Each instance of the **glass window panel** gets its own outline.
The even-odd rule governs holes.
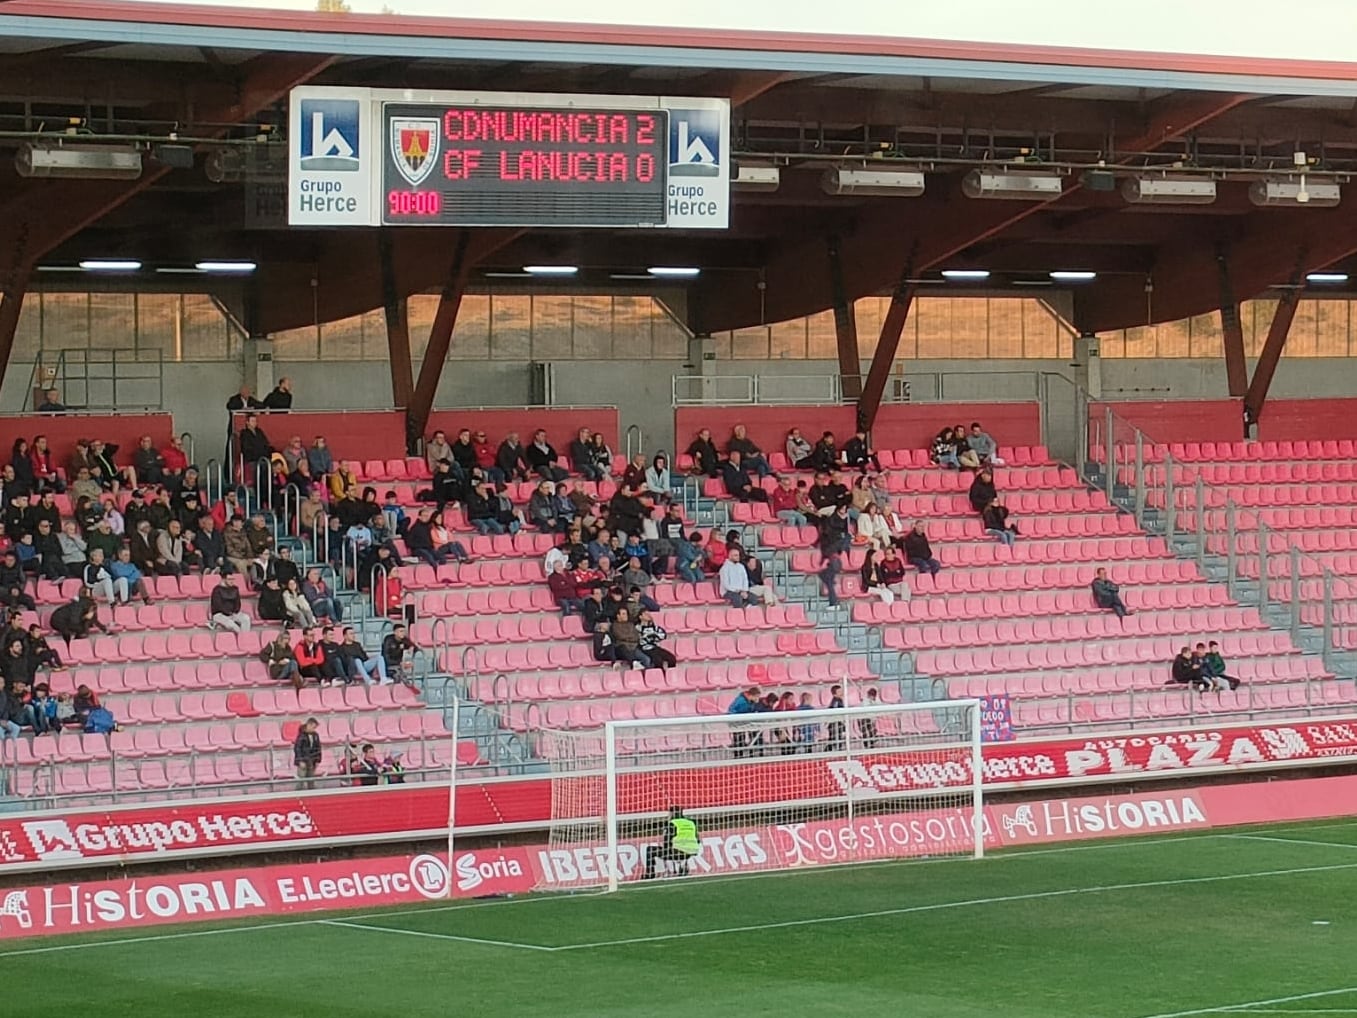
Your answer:
[[[1189,322],[1189,355],[1194,358],[1223,359],[1223,327],[1219,311],[1192,317]]]
[[[318,334],[316,328],[308,325],[300,328],[279,332],[272,334],[274,359],[289,361],[315,361],[318,355]]]
[[[731,360],[731,332],[726,332],[712,333],[712,349],[713,355],[718,362]]]
[[[859,299],[855,304],[854,309],[860,359],[868,361],[873,357],[880,338],[881,322],[890,299],[873,296]]]
[[[1266,299],[1257,299],[1245,303],[1250,312],[1249,317],[1244,318],[1245,334],[1245,351],[1247,356],[1256,357],[1261,353],[1278,301]]]
[[[1125,332],[1124,350],[1126,358],[1151,358],[1158,355],[1158,327],[1151,325],[1128,328]]]
[[[437,307],[437,297],[425,294],[419,294],[408,297],[406,306],[407,324],[410,336],[412,363],[416,365],[422,360],[427,346],[428,336]],[[464,297],[462,309],[466,308],[469,297]]]
[[[89,342],[88,293],[45,293],[43,297],[43,331],[42,340],[44,350],[73,349],[87,349]]]
[[[918,311],[918,358],[922,360],[933,359],[945,359],[951,357],[952,339],[952,304],[950,298],[916,298],[912,307]]]
[[[226,359],[230,348],[227,322],[209,296],[202,294],[184,294],[182,307],[183,325],[182,359],[186,361],[210,361]]]
[[[1049,358],[1057,356],[1057,337],[1060,331],[1060,324],[1047,306],[1035,298],[1021,298],[1020,302],[1022,319],[1023,349],[1025,358]]]
[[[1347,300],[1317,300],[1316,304],[1317,318],[1317,355],[1323,357],[1347,357],[1349,352],[1349,330],[1351,302]]]
[[[988,355],[989,301],[982,297],[951,298],[952,342],[950,356],[958,358],[984,358]]]
[[[22,306],[16,332],[12,354],[13,360],[36,360],[41,349],[43,316],[42,305],[43,294],[31,290],[26,296]]]
[[[808,356],[813,359],[837,360],[837,342],[833,311],[824,311],[807,318]]]
[[[1180,358],[1189,356],[1190,342],[1189,324],[1187,320],[1178,320],[1172,322],[1162,323],[1157,326],[1158,341],[1156,355],[1160,357]]]
[[[770,329],[770,359],[792,359],[801,360],[807,357],[806,319],[802,318],[773,325]]]
[[[324,323],[321,328],[320,359],[324,361],[349,361],[362,359],[362,316],[352,316],[340,320]]]
[[[512,301],[517,299],[511,295],[481,295],[465,294],[461,301],[449,348],[449,359],[466,359],[482,360],[490,357],[492,314],[499,300]],[[421,330],[420,357],[422,361],[439,302],[438,297],[432,297],[429,304],[427,322]],[[527,321],[525,316],[522,321],[523,329],[527,328]]]
[[[170,361],[178,359],[177,333],[180,296],[176,294],[145,294],[136,295],[136,344],[138,350],[160,351],[163,360]]]
[[[1126,330],[1117,330],[1099,334],[1100,355],[1105,358],[1109,357],[1122,358],[1126,357]]]
[[[541,361],[568,359],[572,356],[572,296],[537,295],[531,298],[531,359]]]
[[[359,317],[361,341],[361,359],[368,361],[389,361],[389,343],[388,343],[385,311],[383,307],[368,312]]]
[[[494,294],[491,304],[490,355],[492,359],[527,361],[531,359],[531,332],[532,298],[525,294]]]
[[[1317,302],[1313,300],[1300,300],[1297,305],[1295,315],[1291,325],[1283,351],[1284,356],[1299,357],[1316,357],[1317,310],[1316,306]]]
[[[759,326],[735,331],[732,335],[732,359],[741,359],[765,360],[769,358],[770,342],[770,327]]]
[[[1020,300],[1009,298],[991,298],[987,300],[989,323],[988,355],[993,358],[1023,358],[1023,337],[1022,308]]]
[[[612,298],[614,355],[619,358],[651,359],[655,355],[653,334],[655,325],[654,318],[657,313],[655,302],[649,297],[619,295]]]
[[[133,349],[135,345],[135,296],[130,293],[104,292],[90,293],[90,343],[93,348],[104,349]]]
[[[651,299],[651,308],[653,347],[652,356],[657,359],[687,359],[689,332],[676,321],[660,303]]]
[[[608,297],[583,297],[576,299],[574,306],[574,321],[573,348],[575,358],[583,360],[614,358],[614,347],[612,315],[612,300]],[[623,343],[617,343],[617,348],[621,356],[627,356]]]

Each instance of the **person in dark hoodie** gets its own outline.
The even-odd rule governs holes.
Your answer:
[[[720,457],[712,439],[710,428],[701,428],[695,438],[686,451],[693,461],[693,468],[695,472],[714,478],[719,477],[720,465]]]
[[[302,724],[293,745],[294,759],[298,781],[297,786],[298,790],[309,790],[315,787],[314,779],[323,754],[321,741],[318,733],[318,720],[314,717],[310,717]]]
[[[977,513],[981,513],[998,497],[991,470],[985,469],[979,472],[974,479],[970,488],[968,497],[972,509]]]

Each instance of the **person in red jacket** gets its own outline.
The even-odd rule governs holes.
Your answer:
[[[302,679],[313,679],[320,683],[325,679],[324,670],[325,658],[323,649],[313,628],[309,628],[303,632],[303,638],[294,646],[294,656]]]
[[[506,480],[504,472],[497,464],[497,457],[498,447],[489,442],[484,431],[478,430],[473,433],[472,439],[477,464],[488,480],[497,485],[504,484]]]
[[[556,603],[561,609],[563,618],[573,611],[582,611],[582,603],[579,586],[575,574],[567,570],[565,561],[557,560],[554,564],[553,570],[547,579],[548,586]]]
[[[53,491],[59,494],[64,492],[66,486],[59,473],[45,435],[36,435],[29,456],[37,492]]]

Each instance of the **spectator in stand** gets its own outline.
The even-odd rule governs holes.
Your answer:
[[[269,460],[274,450],[265,433],[259,426],[257,414],[249,413],[246,417],[244,426],[238,436],[238,449],[243,462],[246,466],[242,480],[248,483],[254,480],[255,464],[262,460]],[[138,476],[141,483],[155,483],[147,477],[138,468]]]
[[[868,442],[866,433],[863,429],[859,428],[851,439],[844,444],[842,456],[844,465],[851,469],[857,469],[866,474],[869,466],[876,471],[881,471],[880,461]]]
[[[749,586],[748,591],[751,596],[761,601],[767,608],[777,605],[777,597],[772,587],[766,580],[762,563],[754,554],[742,551],[743,564],[748,578]]]
[[[523,450],[523,459],[530,471],[547,480],[554,482],[563,480],[568,476],[567,472],[558,465],[556,450],[549,444],[545,429],[538,429],[533,436],[533,442]]]
[[[525,456],[525,451],[520,442],[518,432],[509,432],[498,448],[496,455],[496,465],[503,474],[506,481],[523,481],[528,479],[528,466]]]
[[[485,431],[476,430],[472,438],[476,461],[478,467],[482,475],[495,484],[502,484],[506,482],[506,476],[497,464],[496,449],[488,440]]]
[[[742,502],[756,502],[769,503],[769,494],[761,488],[752,483],[747,469],[742,460],[741,452],[732,449],[728,458],[720,467],[721,476],[725,489],[730,496]]]
[[[88,467],[82,466],[71,474],[75,479],[70,486],[70,494],[77,499],[84,498],[97,501],[102,493],[102,489],[92,476]]]
[[[529,498],[526,513],[529,523],[544,533],[564,533],[564,525],[556,513],[554,502],[555,497],[553,481],[542,480]]]
[[[452,462],[452,449],[443,430],[439,429],[433,432],[432,436],[426,441],[424,450],[425,460],[431,474],[435,471],[437,464],[442,461]]]
[[[32,547],[32,556],[29,563],[29,570],[36,576],[55,581],[65,578],[67,574],[64,564],[60,542],[52,524],[46,519],[37,520],[36,534],[25,534],[19,547],[21,560],[24,556],[26,547]]]
[[[608,527],[616,534],[638,535],[642,534],[645,521],[649,519],[649,511],[629,486],[622,485],[610,501],[608,507]]]
[[[664,453],[658,453],[653,458],[651,465],[645,472],[645,479],[647,491],[652,495],[657,502],[667,504],[672,502],[672,481],[668,458]]]
[[[1003,465],[1004,461],[997,456],[997,446],[993,438],[987,433],[983,431],[979,422],[972,422],[969,434],[966,437],[967,447],[976,457],[980,466]]]
[[[289,616],[299,621],[302,626],[308,628],[315,627],[318,623],[316,616],[307,600],[301,591],[300,585],[296,577],[292,575],[285,583],[281,583],[283,594],[283,600],[284,606]]]
[[[405,663],[407,654],[412,655],[422,649],[408,637],[406,625],[397,623],[381,644],[381,654],[385,661],[385,669],[391,680],[413,685],[409,668]]]
[[[899,600],[909,601],[913,593],[906,580],[907,563],[897,547],[889,544],[884,550],[878,561],[878,570],[880,577]]]
[[[306,450],[299,435],[293,435],[281,451],[288,473],[295,472],[299,463],[306,461]]]
[[[415,522],[410,525],[405,536],[406,546],[410,553],[428,565],[436,567],[442,565],[448,556],[436,546],[432,534],[432,511],[426,508],[419,510]]]
[[[4,650],[0,654],[0,676],[3,676],[5,688],[11,688],[19,683],[28,684],[32,682],[36,672],[28,652],[27,639],[21,630],[10,629],[5,635]]]
[[[132,595],[140,596],[146,605],[153,604],[143,572],[132,560],[130,547],[124,546],[117,550],[114,560],[108,564],[108,570],[113,578],[115,586],[119,593],[122,603],[127,603]]]
[[[1184,685],[1200,691],[1206,691],[1214,685],[1203,675],[1201,659],[1193,655],[1191,647],[1185,644],[1172,662],[1170,679],[1165,685]]]
[[[904,537],[903,548],[906,560],[922,574],[936,575],[942,568],[941,563],[935,558],[922,521],[916,521],[910,533]]]
[[[594,582],[586,597],[582,599],[580,612],[586,633],[593,633],[596,629],[597,623],[601,620],[611,620],[611,603],[605,599],[605,584],[598,582]]]
[[[65,484],[58,471],[55,459],[51,453],[46,435],[38,435],[34,438],[30,456],[35,491],[42,492],[51,491],[62,494],[65,490]]]
[[[201,566],[204,572],[230,572],[232,567],[226,555],[224,536],[212,515],[199,515],[197,529],[193,538],[193,545],[201,559]]]
[[[160,453],[164,477],[163,481],[177,490],[181,479],[190,466],[187,454],[183,446],[182,436],[172,435],[167,446]]]
[[[650,610],[643,608],[639,613],[636,625],[640,640],[639,644],[640,650],[651,662],[651,666],[666,670],[677,665],[676,657],[671,652],[659,645],[668,637],[667,632],[654,618]]]
[[[333,457],[324,435],[316,435],[311,446],[307,451],[306,460],[309,466],[311,475],[318,480],[322,479],[333,471],[334,465]]]
[[[1221,653],[1219,643],[1213,640],[1209,642],[1209,647],[1203,658],[1203,673],[1215,683],[1218,689],[1223,689],[1220,683],[1223,681],[1230,691],[1238,688],[1240,684],[1240,679],[1226,674],[1226,663]]]
[[[729,544],[721,535],[718,528],[713,527],[708,534],[706,544],[706,570],[712,575],[717,575],[726,562],[729,548]]]
[[[1014,546],[1019,531],[1015,523],[1010,522],[1010,514],[1008,509],[1001,498],[995,497],[985,508],[982,514],[982,519],[986,531],[994,536],[1002,543],[1008,546]]]
[[[137,449],[133,452],[133,465],[140,483],[150,485],[158,485],[165,481],[165,461],[161,452],[155,448],[151,436],[145,434],[139,441]]]
[[[310,717],[300,726],[293,745],[294,763],[298,780],[296,788],[300,791],[312,790],[315,786],[314,780],[323,754],[321,741],[318,732],[318,720],[314,717]]]
[[[10,466],[14,474],[13,478],[7,481],[5,490],[11,499],[21,495],[25,497],[38,489],[37,488],[28,440],[18,436],[13,442]]]
[[[61,560],[67,577],[78,577],[84,570],[87,560],[87,542],[80,534],[74,520],[67,520],[62,524],[62,529],[57,538],[61,555]]]
[[[611,624],[611,634],[617,660],[631,664],[632,669],[645,669],[652,666],[651,658],[640,649],[640,634],[627,608],[621,607],[617,612]]]
[[[279,379],[275,387],[264,399],[262,405],[263,409],[273,412],[286,412],[291,409],[293,397],[290,378],[284,377]]]
[[[736,696],[727,710],[726,715],[750,715],[763,712],[761,689],[755,684],[744,690]],[[750,727],[732,727],[732,748],[734,757],[740,758],[752,755],[757,751],[750,748],[761,743],[761,733]]]
[[[692,473],[714,478],[719,477],[720,465],[720,456],[712,440],[710,428],[701,428],[686,451],[693,461]]]
[[[700,583],[706,579],[706,558],[703,535],[699,531],[693,530],[686,540],[677,543],[675,551],[676,571],[679,578],[685,582]]]
[[[473,478],[470,484],[463,483],[453,471],[453,465],[450,460],[439,460],[435,466],[430,488],[426,493],[420,492],[421,501],[435,501],[435,511],[440,517],[448,505],[455,506],[470,498],[469,492],[477,485],[485,485],[483,478]]]
[[[894,603],[894,595],[880,575],[878,561],[882,553],[873,547],[867,550],[860,572],[861,583],[863,592],[876,596],[886,604]]]
[[[21,607],[31,611],[36,610],[36,605],[32,597],[25,592],[27,580],[19,563],[15,549],[11,548],[0,555],[0,604],[10,608]]]
[[[237,515],[232,518],[223,535],[223,544],[227,560],[234,571],[249,574],[251,564],[255,556],[249,538],[244,529],[244,516]]]
[[[293,648],[294,656],[299,673],[303,679],[313,679],[319,684],[323,684],[326,678],[324,672],[325,658],[313,623],[304,629],[302,637]]]
[[[998,497],[991,470],[983,469],[977,473],[969,489],[968,498],[971,507],[974,512],[981,514]]]
[[[621,482],[630,487],[636,492],[638,496],[647,499],[652,506],[655,500],[651,496],[647,480],[647,470],[644,455],[638,452],[631,459],[621,475]]]
[[[866,510],[858,518],[856,524],[857,543],[864,544],[875,550],[882,551],[893,544],[893,535],[887,522],[878,505],[874,502],[868,504]]]
[[[495,497],[491,494],[486,481],[476,481],[466,501],[466,519],[481,536],[506,533],[506,529],[497,518],[497,505]]]
[[[784,475],[779,478],[778,485],[769,496],[770,508],[776,518],[789,525],[798,527],[807,525],[807,517],[799,508],[798,492],[804,492],[804,482],[794,483],[790,476]]]
[[[87,588],[81,587],[73,600],[57,608],[53,613],[49,623],[53,631],[62,636],[69,648],[72,639],[87,639],[93,629],[107,635],[109,631],[98,619],[97,606]]]
[[[42,414],[60,414],[68,412],[68,407],[61,403],[59,390],[55,388],[49,388],[44,391],[44,402],[38,406],[36,412]]]
[[[343,642],[339,645],[348,670],[347,674],[350,679],[370,684],[374,681],[374,676],[380,685],[390,685],[392,681],[387,672],[387,662],[382,654],[370,655],[359,641],[353,628],[345,627],[343,631]]]
[[[612,466],[613,454],[607,443],[605,435],[601,432],[595,432],[592,436],[590,446],[593,464],[597,470],[602,471],[602,476],[599,480],[611,478],[612,474]]]
[[[595,481],[603,480],[607,475],[595,461],[591,430],[585,427],[578,430],[576,438],[572,440],[568,448],[568,452],[573,469],[588,480]]]
[[[744,424],[738,424],[733,427],[732,435],[727,444],[727,453],[738,452],[746,469],[755,472],[760,479],[774,473],[762,451],[747,435],[747,430]]]
[[[282,630],[260,650],[258,657],[265,666],[269,678],[276,681],[289,681],[295,689],[300,690],[304,684],[287,631]]]
[[[839,462],[839,454],[833,433],[829,431],[825,431],[812,449],[809,466],[817,472],[823,472],[827,473],[836,469]]]
[[[199,561],[197,553],[187,546],[178,520],[171,520],[166,529],[158,532],[156,540],[158,574],[180,576],[186,575]]]
[[[137,480],[135,468],[130,466],[121,469],[116,466],[114,458],[120,446],[114,444],[107,444],[96,438],[90,442],[90,456],[94,465],[91,469],[92,475],[102,487],[116,493],[124,483],[130,487],[135,487]]]
[[[752,603],[748,573],[743,564],[740,550],[730,549],[718,573],[720,595],[733,607],[742,608]]]
[[[46,668],[55,671],[65,671],[66,667],[56,649],[51,646],[40,625],[32,622],[27,631],[26,650],[30,666],[35,675],[40,668]]]
[[[214,628],[219,627],[237,633],[248,632],[252,626],[249,617],[242,609],[242,599],[233,574],[227,573],[222,576],[220,582],[212,590],[209,603],[209,625]]]
[[[952,469],[960,469],[959,452],[956,436],[953,428],[945,426],[933,440],[930,449],[930,458],[932,462],[941,467]]]
[[[1193,651],[1192,660],[1201,677],[1204,691],[1214,690],[1218,692],[1232,691],[1237,684],[1237,680],[1232,680],[1223,673],[1224,661],[1216,648],[1215,657],[1219,664],[1219,672],[1212,662],[1205,643],[1198,642]]]
[[[807,499],[811,506],[815,517],[823,518],[832,515],[840,504],[847,504],[850,497],[848,493],[832,482],[828,471],[817,471],[813,483],[807,493]]]
[[[1108,578],[1106,569],[1099,567],[1091,584],[1092,595],[1096,606],[1104,610],[1110,610],[1119,617],[1123,618],[1132,613],[1127,609],[1120,595],[1120,586]]]
[[[302,586],[302,593],[317,619],[323,618],[335,623],[341,622],[343,617],[342,605],[323,577],[322,569],[310,568],[307,572],[305,581]]]
[[[126,583],[116,583],[104,562],[104,552],[97,548],[89,553],[89,561],[83,564],[78,575],[85,586],[90,588],[95,595],[102,594],[105,601],[112,605],[128,602]],[[120,590],[122,597],[116,596]]]
[[[357,499],[360,487],[357,477],[352,468],[341,462],[330,472],[328,484],[331,500],[336,501],[348,498]]]
[[[855,523],[860,516],[875,500],[869,477],[866,473],[859,475],[853,483],[848,495],[849,513],[849,520]],[[836,475],[835,480],[839,481],[840,475]]]
[[[260,588],[256,610],[260,620],[266,622],[279,622],[290,628],[298,624],[299,620],[289,614],[284,601],[284,593],[276,578],[268,578]]]
[[[453,473],[462,484],[466,485],[470,481],[478,467],[475,446],[473,442],[470,429],[462,428],[451,446],[451,457]]]
[[[22,691],[25,687],[21,681],[7,685],[4,690],[0,690],[0,745],[5,739],[18,740],[21,734],[21,729],[28,721],[32,711],[24,702]]]
[[[651,611],[660,611],[660,606],[647,591],[655,582],[639,557],[633,555],[628,558],[626,568],[621,572],[620,580],[629,592],[633,593],[636,599],[642,606]]]
[[[813,469],[812,456],[813,452],[811,444],[803,437],[799,428],[792,428],[788,433],[785,443],[785,454],[789,465],[795,469]]]
[[[577,580],[575,574],[567,568],[567,563],[563,558],[555,562],[547,577],[547,584],[555,602],[560,609],[563,617],[569,616],[573,612],[582,612],[583,605]]]
[[[86,534],[87,545],[91,553],[97,549],[103,552],[105,564],[111,562],[116,558],[117,551],[124,545],[121,536],[114,532],[109,514],[105,512],[95,523],[93,529]]]

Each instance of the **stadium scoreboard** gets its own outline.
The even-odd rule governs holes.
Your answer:
[[[289,224],[299,226],[430,226],[724,229],[729,221],[729,102],[722,99],[510,93],[446,93],[348,88],[300,88],[292,91],[289,145]]]

